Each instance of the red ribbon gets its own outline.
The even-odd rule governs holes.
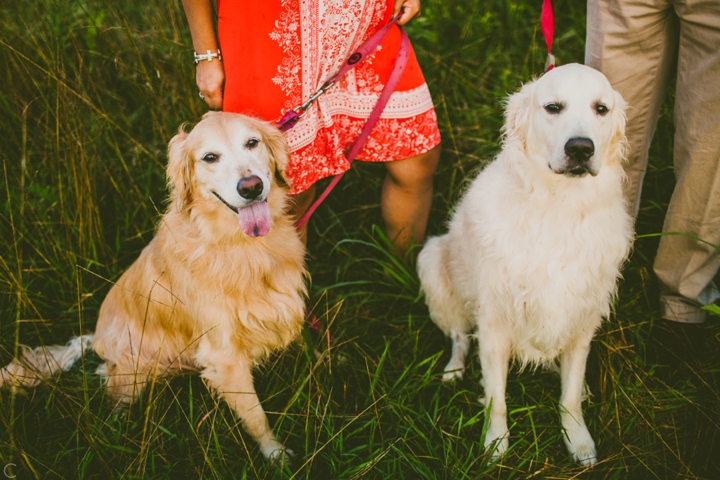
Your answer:
[[[555,60],[552,54],[552,47],[554,31],[554,17],[552,1],[550,0],[543,0],[543,3],[541,17],[541,29],[543,33],[547,47],[548,53],[546,64],[546,72],[552,70],[555,65]]]

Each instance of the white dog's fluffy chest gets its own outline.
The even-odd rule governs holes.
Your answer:
[[[507,329],[513,340],[513,352],[521,362],[547,363],[556,357],[578,334],[595,330],[609,311],[611,298],[620,266],[627,253],[632,233],[631,224],[622,200],[620,167],[604,169],[597,177],[572,178],[556,175],[540,175],[532,180],[519,176],[507,159],[501,156],[474,181],[457,210],[450,226],[450,250],[463,251],[449,260],[455,262],[449,269],[459,294],[469,314],[498,328]]]
[[[557,357],[563,381],[559,408],[566,447],[575,460],[588,467],[597,461],[597,450],[581,414],[585,365],[595,330],[609,313],[619,271],[632,242],[632,220],[625,208],[622,189],[622,162],[627,143],[624,133],[626,104],[601,73],[582,65],[558,66],[509,97],[505,111],[503,151],[473,182],[452,218],[448,234],[430,238],[418,256],[418,274],[432,320],[453,340],[451,357],[444,371],[443,380],[462,379],[471,331],[477,330],[487,426],[484,442],[485,450],[496,459],[509,448],[506,395],[508,365],[513,357],[521,364],[554,364]]]

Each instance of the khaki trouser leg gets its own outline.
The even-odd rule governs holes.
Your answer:
[[[630,148],[625,170],[628,176],[625,192],[631,213],[637,216],[643,180],[648,162],[648,152],[655,130],[661,105],[675,70],[677,51],[678,22],[669,1],[588,0],[588,13],[585,64],[602,72],[628,103],[626,132]]]
[[[677,87],[674,111],[676,131],[674,141],[674,168],[676,184],[665,219],[663,232],[682,232],[720,246],[720,1],[692,2],[676,2],[675,8],[680,21],[680,36]],[[665,236],[661,238],[654,269],[662,284],[661,299],[664,317],[679,321],[696,323],[705,321],[707,314],[699,308],[714,302],[720,295],[712,281],[720,266],[720,255],[714,247],[685,236]]]
[[[666,217],[664,232],[682,232],[720,245],[720,179],[719,175],[720,151],[720,23],[720,2],[711,1],[697,2],[589,0],[586,64],[602,71],[629,103],[627,134],[631,149],[627,169],[629,181],[626,192],[630,208],[637,214],[642,182],[647,164],[648,151],[667,86],[674,72],[679,50],[678,82],[675,109],[676,132],[674,165],[677,183]],[[712,282],[720,264],[720,257],[715,249],[701,242],[682,236],[665,236],[661,240],[654,268],[661,282],[663,316],[677,321],[702,322],[706,317],[700,306],[712,303],[719,295]]]

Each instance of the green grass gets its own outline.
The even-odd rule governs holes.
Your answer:
[[[578,478],[718,478],[720,327],[715,319],[706,325],[705,343],[697,346],[697,360],[671,375],[649,359],[648,339],[658,314],[657,287],[651,268],[658,237],[640,237],[625,270],[614,314],[598,334],[588,365],[588,382],[594,395],[586,405],[586,418],[598,446],[600,461],[591,471],[575,465],[565,451],[557,411],[559,380],[552,372],[512,372],[507,383],[512,448],[499,464],[489,464],[481,446],[485,426],[477,358],[471,359],[465,380],[452,385],[439,381],[450,344],[428,318],[414,271],[394,259],[382,234],[378,197],[384,171],[378,165],[357,165],[313,218],[310,227],[308,263],[313,279],[309,304],[331,331],[332,340],[308,330],[299,342],[258,369],[255,384],[277,434],[297,455],[284,473],[268,465],[225,404],[218,402],[196,375],[154,384],[128,412],[113,412],[97,377],[91,374],[100,360],[91,354],[69,372],[23,396],[0,391],[0,467],[14,462],[17,478]],[[0,362],[10,361],[19,346],[64,343],[71,335],[93,329],[99,307],[110,286],[150,239],[166,198],[164,170],[166,143],[183,121],[196,121],[205,110],[195,88],[190,39],[179,2],[6,1],[0,7],[0,126],[3,187],[0,194]],[[422,16],[408,28],[435,100],[444,142],[429,233],[439,233],[469,177],[497,154],[503,97],[543,70],[544,46],[538,27],[540,1],[424,1]],[[672,185],[672,111],[669,103],[663,108],[637,229],[643,235],[659,232]],[[557,23],[554,51],[562,63],[583,62],[585,2],[556,1]]]

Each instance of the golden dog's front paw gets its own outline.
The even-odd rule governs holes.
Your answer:
[[[290,463],[291,459],[294,455],[294,452],[290,449],[288,449],[278,442],[274,442],[275,445],[263,447],[262,450],[265,457],[272,463],[276,463],[281,467]]]

